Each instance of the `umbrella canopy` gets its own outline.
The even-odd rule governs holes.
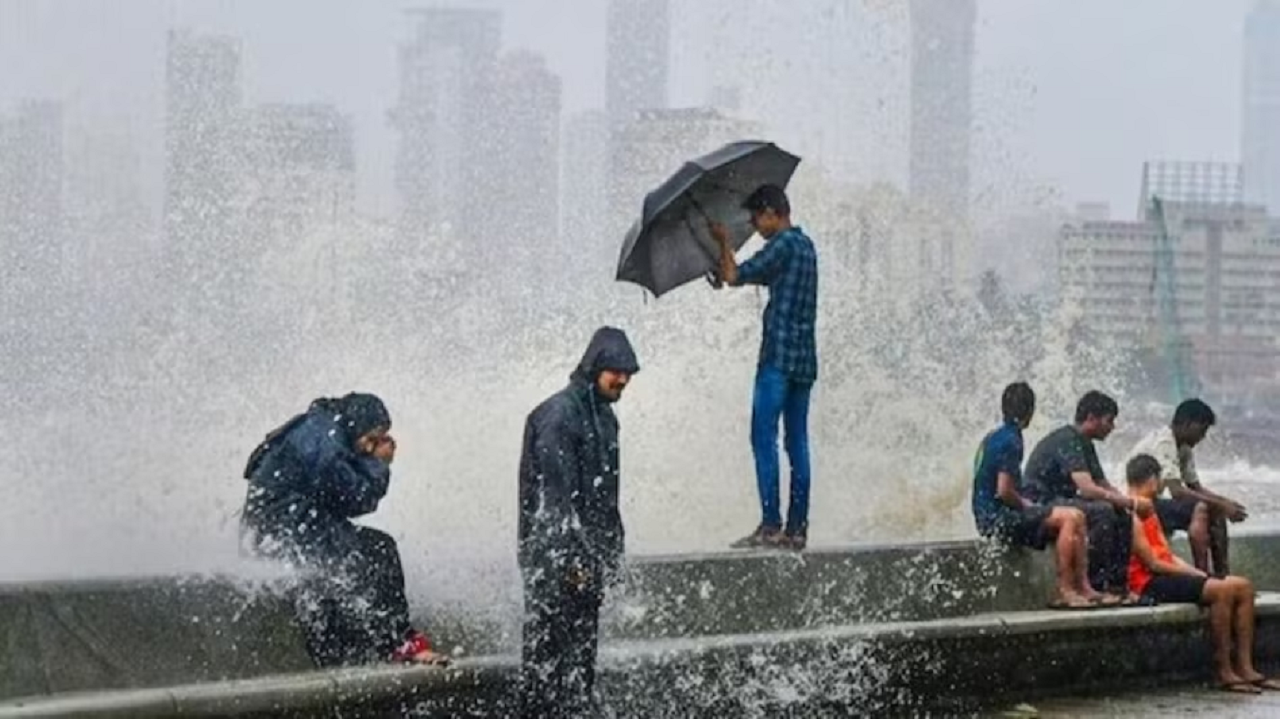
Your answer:
[[[719,247],[709,231],[708,222],[714,221],[729,227],[735,250],[741,248],[751,234],[748,213],[741,207],[745,199],[761,185],[772,184],[785,188],[801,159],[782,150],[772,143],[757,141],[734,142],[687,163],[661,185],[646,196],[641,217],[628,232],[621,252],[616,279],[642,285],[657,297],[718,267]]]

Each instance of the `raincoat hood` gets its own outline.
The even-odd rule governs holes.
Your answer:
[[[599,329],[595,332],[581,361],[570,379],[594,383],[602,371],[609,370],[636,374],[640,369],[636,354],[624,331],[620,329],[606,326]]]
[[[349,444],[353,445],[357,439],[371,431],[381,427],[389,429],[392,425],[389,412],[382,400],[373,394],[361,393],[351,393],[339,398],[324,398],[315,400],[312,404],[311,409],[322,409],[333,413],[333,421],[342,429]]]

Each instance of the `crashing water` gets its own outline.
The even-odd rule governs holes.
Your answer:
[[[5,385],[13,396],[0,426],[11,450],[0,473],[0,580],[88,578],[146,574],[231,574],[253,587],[275,588],[285,569],[240,556],[236,514],[244,498],[243,463],[262,435],[318,397],[359,390],[379,393],[391,408],[399,445],[390,493],[368,522],[398,538],[413,604],[513,619],[517,465],[523,418],[540,400],[563,385],[595,326],[608,322],[629,331],[644,367],[621,402],[623,511],[631,554],[717,550],[755,526],[758,509],[748,433],[762,292],[711,290],[697,283],[656,301],[610,281],[614,267],[594,260],[563,264],[564,276],[543,284],[465,264],[442,237],[419,249],[432,263],[409,258],[385,224],[358,217],[350,226],[315,228],[256,257],[222,256],[227,265],[246,265],[240,308],[185,306],[193,292],[163,272],[158,240],[135,252],[141,268],[112,279],[132,305],[115,307],[116,294],[88,295],[33,319],[58,352],[21,347],[40,383]],[[882,186],[841,187],[828,180],[823,165],[847,178],[900,180],[904,83],[887,81],[873,91],[842,94],[844,107],[827,107],[835,88],[855,85],[848,67],[841,76],[805,84],[798,114],[813,126],[778,127],[778,140],[807,156],[794,183],[797,209],[821,252],[820,372],[810,419],[814,464],[812,544],[953,539],[973,536],[969,505],[971,457],[981,436],[998,422],[1000,389],[1015,378],[1031,381],[1042,401],[1027,444],[1069,419],[1078,394],[1097,387],[1125,401],[1126,364],[1118,348],[1079,341],[1077,305],[1001,298],[980,303],[965,283],[947,294],[947,278],[909,263],[877,265],[918,231],[899,194]],[[818,695],[837,701],[863,689],[846,681],[844,666],[865,664],[862,645],[851,644],[830,665],[774,666],[764,681],[707,687],[707,697],[742,690],[750,706],[775,706]],[[1280,518],[1280,470],[1239,463],[1204,469],[1206,481],[1243,497],[1259,523]],[[861,26],[875,76],[902,77],[903,27]],[[985,157],[1012,155],[1001,144],[1013,119],[976,128]],[[762,93],[796,71],[765,53],[751,59],[777,75],[757,75],[750,92]],[[1026,189],[1016,168],[999,165],[993,175],[1018,178],[983,188],[984,204]],[[902,22],[904,3],[866,2],[864,7]],[[843,47],[849,34],[818,32],[829,13],[805,19],[814,32]],[[734,11],[726,27],[733,43],[753,39]],[[592,256],[607,257],[617,242],[606,236]],[[847,130],[848,116],[864,116],[864,133]],[[968,239],[971,231],[948,221],[945,229]],[[843,154],[844,164],[822,157],[827,150]],[[643,614],[642,603],[618,608]],[[766,3],[783,16],[794,9]],[[797,72],[823,74],[808,63]]]
[[[0,546],[32,549],[0,552],[0,577],[73,576],[227,570],[239,564],[236,515],[246,487],[240,476],[247,452],[263,434],[319,396],[357,389],[379,393],[389,402],[400,444],[390,492],[370,522],[398,537],[415,600],[471,602],[509,584],[514,558],[516,464],[524,415],[544,397],[563,385],[595,326],[606,321],[629,330],[644,366],[617,409],[622,423],[623,509],[630,553],[716,550],[755,525],[758,505],[747,433],[763,294],[690,286],[654,302],[630,286],[596,283],[550,309],[533,313],[518,295],[470,297],[439,313],[387,305],[382,329],[312,324],[313,333],[241,348],[231,364],[218,363],[218,346],[189,329],[117,357],[108,382],[28,410],[14,430],[19,451],[5,509]],[[1062,420],[1077,394],[1119,373],[1109,352],[1071,349],[1071,308],[1048,311],[1037,325],[1015,329],[964,294],[911,303],[853,293],[856,268],[840,261],[834,247],[824,252],[819,343],[822,366],[811,415],[814,473],[812,540],[815,544],[969,537],[969,463],[978,438],[998,419],[998,391],[1014,377],[1030,380],[1043,399],[1033,436]],[[341,316],[349,297],[307,289],[288,298],[316,317]],[[286,256],[260,273],[266,279],[288,271],[295,259]],[[812,222],[821,249],[823,217]],[[240,363],[262,370],[237,375]],[[55,437],[60,447],[38,452]]]

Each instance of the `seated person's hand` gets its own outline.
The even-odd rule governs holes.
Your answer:
[[[394,439],[388,435],[379,442],[374,449],[373,456],[386,462],[389,464],[393,462],[397,445]]]
[[[1135,514],[1142,519],[1147,519],[1154,513],[1154,505],[1151,500],[1143,497],[1135,497],[1133,505]]]
[[[1238,523],[1243,521],[1248,518],[1247,509],[1241,504],[1233,502],[1232,505],[1232,510],[1227,516],[1228,520],[1234,523]]]

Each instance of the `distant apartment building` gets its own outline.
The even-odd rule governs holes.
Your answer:
[[[608,0],[606,39],[606,98],[605,109],[612,122],[624,124],[634,120],[639,111],[666,108],[669,76],[670,20],[670,0]]]
[[[910,193],[914,201],[944,208],[948,214],[961,218],[968,215],[972,126],[971,95],[975,48],[976,0],[910,0],[911,53],[910,86]]]
[[[209,267],[200,259],[229,239],[232,196],[237,175],[236,160],[242,98],[240,46],[237,39],[176,30],[169,33],[166,66],[165,192],[163,222],[166,239],[173,252],[184,257],[181,270],[188,280],[198,280]]]
[[[129,287],[129,294],[141,302],[146,291],[128,278],[155,278],[153,260],[160,249],[155,222],[156,209],[144,182],[145,164],[144,144],[137,135],[125,128],[96,123],[69,127],[66,146],[65,226],[70,250],[67,254],[68,276],[75,278],[78,292],[87,297],[105,297],[122,286]],[[89,309],[107,314],[119,313],[120,307],[97,305]]]
[[[1143,216],[1134,221],[1078,222],[1063,227],[1060,237],[1060,279],[1064,296],[1080,305],[1084,327],[1120,347],[1152,347],[1168,332],[1175,331],[1189,344],[1195,372],[1208,391],[1232,394],[1274,386],[1280,377],[1280,227],[1261,205],[1242,203],[1239,167],[1217,163],[1148,163],[1144,168],[1142,198]],[[1174,275],[1172,286],[1177,328],[1164,327],[1158,310],[1161,291],[1159,253],[1161,228],[1149,208],[1151,196],[1163,199]]]
[[[624,138],[641,119],[641,114],[665,109],[668,105],[668,91],[670,68],[671,0],[607,0],[605,84],[605,112],[609,128],[606,234],[620,241],[630,220],[630,211],[624,208],[634,190],[626,168],[635,161],[626,156],[628,139]]]
[[[24,102],[11,113],[0,113],[0,190],[0,242],[14,254],[13,259],[31,258],[55,250],[62,233],[64,216],[64,179],[65,175],[63,109],[59,102]]]
[[[65,179],[63,108],[59,102],[24,102],[9,113],[0,112],[0,298],[5,298],[8,320],[25,322],[42,310],[44,299],[62,290],[63,270],[66,264],[64,183]]]
[[[1241,128],[1241,157],[1247,199],[1250,203],[1264,205],[1272,215],[1280,215],[1280,3],[1275,0],[1256,0],[1245,21],[1243,50]]]
[[[464,242],[479,240],[476,225],[470,221],[486,187],[485,163],[477,160],[477,149],[483,147],[483,129],[493,108],[487,103],[499,57],[502,17],[498,10],[468,8],[435,7],[407,11],[413,25],[413,37],[399,48],[399,87],[397,103],[389,118],[399,137],[395,162],[395,184],[399,198],[402,249],[409,253],[428,237],[441,236]]]
[[[494,272],[504,273],[498,288],[520,290],[533,287],[532,278],[545,276],[540,263],[554,261],[556,254],[549,245],[559,241],[562,83],[541,55],[530,52],[501,53],[502,12],[492,9],[438,7],[409,11],[414,24],[414,37],[400,48],[399,100],[390,117],[398,136],[395,178],[400,207],[398,251],[416,266],[448,264],[456,274],[499,279]]]
[[[645,195],[677,170],[686,162],[730,142],[743,139],[754,139],[760,130],[755,124],[727,116],[710,107],[639,111],[636,120],[623,127],[618,135],[618,207],[631,220],[641,217]]]
[[[968,289],[969,264],[966,255],[957,256],[954,248],[971,246],[971,230],[967,222],[958,222],[936,208],[918,203],[896,187],[884,182],[850,194],[848,203],[841,202],[835,214],[813,228],[840,260],[848,265],[852,273],[853,289],[873,303],[889,302],[901,308],[909,308],[918,301]]]
[[[351,120],[328,104],[267,104],[247,110],[243,119],[241,170],[235,204],[243,234],[262,244],[289,244],[307,233],[348,224],[354,212],[356,190],[354,137]]]
[[[583,276],[605,277],[612,280],[621,240],[608,234],[609,124],[604,110],[589,110],[573,116],[565,123],[562,139],[560,197],[560,227],[565,240],[584,251],[578,255],[579,261],[590,266],[581,268]]]
[[[481,257],[490,273],[500,267],[515,274],[508,278],[520,288],[532,290],[567,257],[573,257],[563,245],[559,227],[560,142],[562,95],[562,80],[549,69],[544,56],[530,52],[513,52],[500,58],[484,105],[489,108],[483,126],[484,138],[479,142],[477,162],[482,163],[482,193],[469,208],[485,252]]]

